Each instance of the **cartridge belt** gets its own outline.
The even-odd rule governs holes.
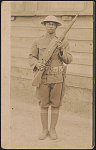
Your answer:
[[[64,66],[58,66],[56,67],[51,67],[48,73],[49,74],[61,74],[64,70]]]

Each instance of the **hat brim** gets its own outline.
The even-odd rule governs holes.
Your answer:
[[[49,22],[53,22],[57,24],[59,26],[63,25],[59,22],[53,21],[42,21],[41,24],[45,25],[45,23]]]

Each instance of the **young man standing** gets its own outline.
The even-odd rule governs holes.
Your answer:
[[[55,52],[52,56],[51,61],[51,63],[49,63],[48,69],[45,71],[43,77],[42,75],[42,80],[40,85],[36,89],[36,93],[37,97],[39,100],[39,102],[41,110],[41,120],[43,129],[41,134],[39,138],[40,140],[44,140],[47,136],[49,134],[52,140],[53,138],[53,140],[57,139],[57,136],[55,128],[57,123],[59,114],[59,110],[64,94],[64,84],[65,80],[66,66],[65,68],[64,63],[66,64],[70,64],[72,60],[72,56],[69,52],[69,44],[67,40],[62,41],[64,42],[58,41],[58,37],[56,35],[56,28],[59,26],[61,26],[61,24],[57,19],[55,16],[47,16],[41,23],[45,26],[46,30],[46,34],[35,41],[32,47],[32,50],[29,58],[32,59],[32,62],[39,62],[37,66],[32,70],[36,71],[36,69],[41,69],[44,67],[40,61],[41,60],[42,60],[43,53],[47,50],[46,49],[53,38],[57,40],[57,44],[58,46]],[[51,104],[51,118],[50,131],[48,131],[48,109]]]

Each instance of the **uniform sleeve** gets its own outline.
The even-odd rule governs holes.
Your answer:
[[[72,62],[73,58],[70,52],[70,50],[69,43],[67,39],[65,39],[63,43],[63,46],[59,54],[59,57],[61,60],[62,61],[66,64],[70,64]]]
[[[30,50],[29,57],[29,62],[30,66],[33,66],[38,60],[38,46],[37,41],[33,41],[35,42],[32,44],[31,52]]]

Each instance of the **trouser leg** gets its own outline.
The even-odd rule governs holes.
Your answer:
[[[41,118],[42,128],[42,132],[39,138],[41,140],[43,140],[47,137],[48,133],[48,108],[41,108],[40,116]]]
[[[55,107],[57,108],[53,107],[51,107],[51,118],[50,131],[50,135],[51,139],[55,140],[56,138],[57,140],[57,135],[55,130],[57,123],[59,115],[59,108]]]

